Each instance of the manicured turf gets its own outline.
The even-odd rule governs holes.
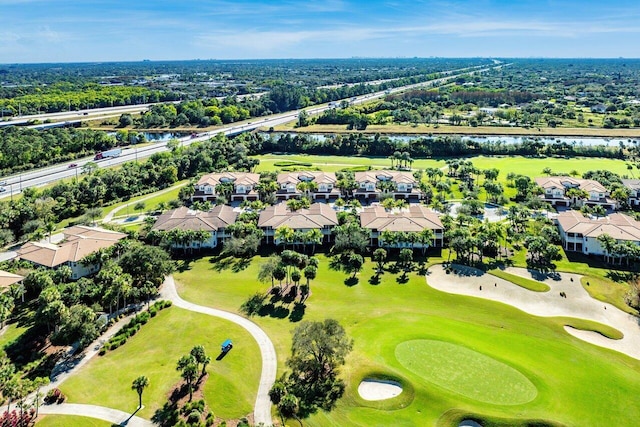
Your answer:
[[[534,399],[538,392],[535,386],[521,373],[511,367],[492,358],[462,346],[435,340],[413,340],[400,343],[395,350],[395,356],[403,367],[429,382],[466,397],[482,402],[499,405],[516,405],[529,402]]]
[[[40,427],[111,427],[113,424],[109,422],[93,418],[77,416],[57,415],[45,415],[35,424]]]
[[[489,271],[490,274],[508,281],[519,286],[532,291],[537,292],[548,292],[550,289],[550,287],[544,283],[512,274],[499,269],[493,269]]]
[[[184,186],[187,181],[181,181],[174,184],[171,190],[162,193],[163,189],[155,193],[161,193],[159,194],[151,193],[144,195],[134,197],[127,200],[109,205],[102,208],[102,216],[105,216],[114,209],[129,204],[131,205],[127,208],[122,209],[116,213],[116,216],[136,213],[133,207],[138,201],[142,201],[145,205],[144,211],[153,210],[157,208],[158,204],[162,202],[167,203],[178,198],[178,194],[182,186]]]
[[[411,273],[406,283],[399,283],[399,275],[383,274],[378,284],[371,284],[375,266],[367,262],[355,286],[345,286],[346,274],[329,270],[327,257],[319,254],[320,266],[317,279],[311,281],[311,295],[306,303],[304,320],[337,319],[354,340],[354,349],[342,371],[347,384],[346,394],[331,413],[321,412],[309,418],[304,425],[315,426],[371,425],[442,425],[439,420],[470,414],[484,420],[504,420],[494,424],[512,425],[531,420],[548,420],[567,425],[622,425],[640,416],[640,409],[630,397],[640,393],[640,362],[615,352],[587,343],[568,334],[564,329],[567,319],[534,317],[514,308],[487,300],[443,293],[428,287],[423,276]],[[399,344],[413,340],[437,340],[466,347],[511,367],[521,373],[533,383],[538,391],[537,397],[529,403],[513,406],[501,406],[478,402],[425,381],[422,377],[406,369],[396,358],[395,351]],[[184,272],[175,275],[180,295],[190,301],[234,311],[253,293],[266,291],[270,284],[259,283],[256,279],[262,257],[255,257],[249,262],[228,261],[208,257],[189,263]],[[253,318],[273,340],[280,364],[279,374],[285,370],[284,362],[290,353],[290,332],[296,323],[288,317],[293,307],[285,306],[266,315]],[[358,396],[357,388],[362,378],[383,376],[401,381],[404,389],[413,391],[387,402],[367,403]]]
[[[620,331],[607,325],[585,319],[571,318],[567,317],[557,318],[557,319],[562,321],[566,326],[569,326],[575,329],[586,331],[590,331],[598,333],[609,339],[618,340],[623,338],[624,334]]]
[[[472,161],[474,165],[480,169],[496,168],[500,170],[498,180],[504,182],[509,173],[526,175],[531,177],[544,176],[542,170],[548,166],[555,173],[563,172],[568,174],[574,169],[580,174],[590,170],[605,169],[622,175],[628,173],[626,161],[616,159],[594,158],[534,158],[519,156],[475,156],[463,158]],[[269,154],[256,157],[262,162],[257,168],[258,171],[267,170],[276,170],[274,163],[284,161],[311,163],[316,167],[328,171],[361,165],[377,168],[388,168],[392,165],[386,157],[366,157],[352,156],[348,157],[334,156],[306,155],[301,154],[291,155],[279,155]],[[416,159],[412,165],[413,169],[423,169],[429,167],[446,167],[445,160],[425,159]]]
[[[16,339],[25,332],[29,328],[26,326],[18,326],[17,322],[6,325],[6,329],[0,336],[0,350],[2,350],[6,345],[10,343]]]
[[[77,373],[62,384],[61,389],[67,396],[69,402],[95,404],[133,412],[138,405],[137,394],[131,390],[131,382],[140,375],[148,376],[150,385],[143,393],[145,408],[136,415],[149,418],[166,402],[171,391],[181,380],[176,368],[178,359],[196,345],[203,345],[212,360],[207,369],[209,376],[204,387],[204,399],[217,416],[227,419],[239,418],[252,412],[261,370],[261,360],[257,344],[245,330],[227,321],[173,307],[162,311],[121,347],[91,361]],[[220,344],[227,338],[233,339],[234,349],[220,361],[215,361],[220,352]]]

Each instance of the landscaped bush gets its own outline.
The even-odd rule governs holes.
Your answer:
[[[105,344],[98,354],[103,356],[108,351],[114,350],[126,343],[127,339],[135,335],[143,325],[147,323],[151,317],[155,317],[157,312],[172,305],[171,301],[160,300],[154,303],[148,310],[137,315],[132,319],[112,337]]]
[[[293,166],[310,167],[312,166],[312,163],[304,162],[284,161],[279,161],[281,162],[276,162],[275,161],[274,166],[279,167],[289,167]]]
[[[44,399],[44,403],[47,404],[62,403],[66,400],[66,396],[62,393],[60,389],[56,388],[52,388],[54,389],[49,390]],[[3,425],[5,424],[0,424]]]

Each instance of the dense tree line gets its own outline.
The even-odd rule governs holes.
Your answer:
[[[103,132],[71,128],[58,128],[40,131],[33,129],[17,127],[0,128],[0,173],[7,174],[17,171],[28,170],[89,155],[95,152],[108,149],[116,145],[116,140],[112,137]]]
[[[88,83],[84,85],[75,85],[61,82],[50,86],[40,88],[36,93],[31,93],[30,87],[14,90],[10,98],[0,99],[0,108],[4,116],[59,112],[64,111],[73,111],[82,109],[107,107],[145,103],[178,100],[179,95],[166,90],[156,90],[144,87],[122,86],[105,86],[94,83]]]
[[[312,135],[284,133],[286,134],[259,134],[250,136],[255,140],[256,154],[277,152],[335,155],[347,155],[388,156],[399,150],[408,152],[411,158],[454,157],[477,155],[513,155],[536,156],[577,156],[615,158],[624,159],[628,153],[620,147],[582,145],[557,142],[548,144],[537,138],[525,138],[520,143],[481,142],[455,135],[433,136],[419,136],[407,141],[383,135],[368,135],[352,133],[343,135],[339,134],[329,136],[317,137]]]

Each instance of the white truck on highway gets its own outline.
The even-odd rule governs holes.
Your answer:
[[[94,160],[100,160],[108,158],[114,158],[120,156],[122,152],[122,148],[116,148],[110,150],[96,153]]]

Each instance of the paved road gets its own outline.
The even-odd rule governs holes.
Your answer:
[[[82,416],[104,420],[114,424],[131,427],[151,427],[156,425],[150,421],[119,410],[94,405],[76,404],[72,404],[49,405],[40,406],[39,413],[45,415],[67,415]]]
[[[254,323],[247,319],[238,315],[225,311],[202,306],[185,301],[178,295],[173,277],[168,275],[163,285],[161,291],[161,297],[172,301],[175,306],[185,309],[221,318],[233,322],[247,330],[254,338],[259,345],[262,358],[262,370],[254,411],[254,422],[257,426],[262,423],[266,426],[272,425],[271,408],[271,403],[268,393],[276,379],[277,361],[275,349],[272,342],[263,330]]]

